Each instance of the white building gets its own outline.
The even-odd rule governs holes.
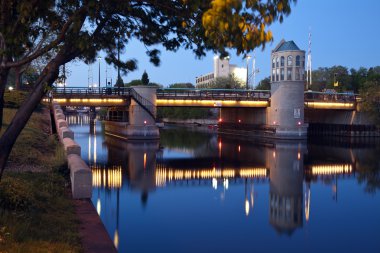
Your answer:
[[[224,58],[220,60],[219,56],[214,56],[214,72],[209,73],[196,77],[196,85],[206,84],[211,82],[215,79],[221,77],[229,77],[229,75],[232,75],[239,81],[244,85],[246,83],[247,77],[247,70],[246,68],[238,67],[235,65],[229,63],[229,57]]]

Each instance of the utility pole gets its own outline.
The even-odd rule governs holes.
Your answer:
[[[99,65],[98,74],[98,79],[99,91],[99,95],[101,93],[101,89],[100,76],[100,60],[102,59],[99,55],[98,59],[99,63],[98,67]]]
[[[249,59],[251,58],[248,54],[246,57],[247,60],[246,65],[247,70],[246,81],[246,90],[250,89],[249,88],[249,67],[248,63],[249,65]]]
[[[306,84],[306,88],[307,90],[311,88],[312,82],[312,64],[311,47],[311,30],[310,28],[309,35],[309,42],[307,60],[307,67]]]

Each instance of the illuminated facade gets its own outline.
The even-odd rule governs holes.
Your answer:
[[[238,67],[235,65],[229,63],[229,57],[224,57],[226,58],[221,59],[217,56],[214,56],[214,72],[209,73],[196,77],[196,85],[208,84],[217,78],[221,77],[225,77],[234,76],[241,84],[245,84],[247,79],[247,69],[242,67]]]

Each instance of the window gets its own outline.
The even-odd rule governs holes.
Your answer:
[[[280,80],[284,80],[284,68],[281,68],[281,70],[280,74],[281,72],[280,76]]]
[[[276,81],[279,81],[279,71],[280,73],[279,69],[276,69]]]
[[[272,68],[276,67],[275,66],[275,58],[273,58],[272,61]]]
[[[276,67],[279,67],[279,59],[280,58],[276,57]]]
[[[300,66],[300,57],[298,54],[296,57],[296,66]]]
[[[292,80],[292,68],[287,68],[287,80]]]
[[[275,80],[275,69],[272,69],[272,82],[276,81]]]
[[[284,63],[285,59],[284,56],[281,56],[280,63],[281,67],[284,67]]]
[[[295,80],[300,80],[300,68],[296,68],[296,74],[295,72],[296,76],[295,74]]]
[[[287,66],[292,66],[293,62],[293,57],[292,56],[288,56],[287,59]]]

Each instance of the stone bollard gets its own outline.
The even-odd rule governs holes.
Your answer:
[[[56,121],[57,125],[57,127],[60,128],[64,127],[68,127],[68,126],[67,122],[63,119],[57,119],[57,123]]]
[[[81,154],[81,148],[73,139],[69,138],[63,138],[62,142],[63,142],[65,153],[66,151],[66,155],[76,154],[76,155],[80,156]]]
[[[72,191],[72,196],[76,199],[91,198],[92,194],[92,174],[91,170],[85,162],[81,158],[81,157],[75,154],[67,155],[68,165],[70,170],[70,174]]]
[[[67,127],[62,127],[58,129],[59,136],[62,141],[66,138],[70,138],[70,139],[74,140],[74,133]]]
[[[61,119],[65,120],[65,118],[64,114],[60,113],[57,113],[55,117],[57,121],[58,120]]]

